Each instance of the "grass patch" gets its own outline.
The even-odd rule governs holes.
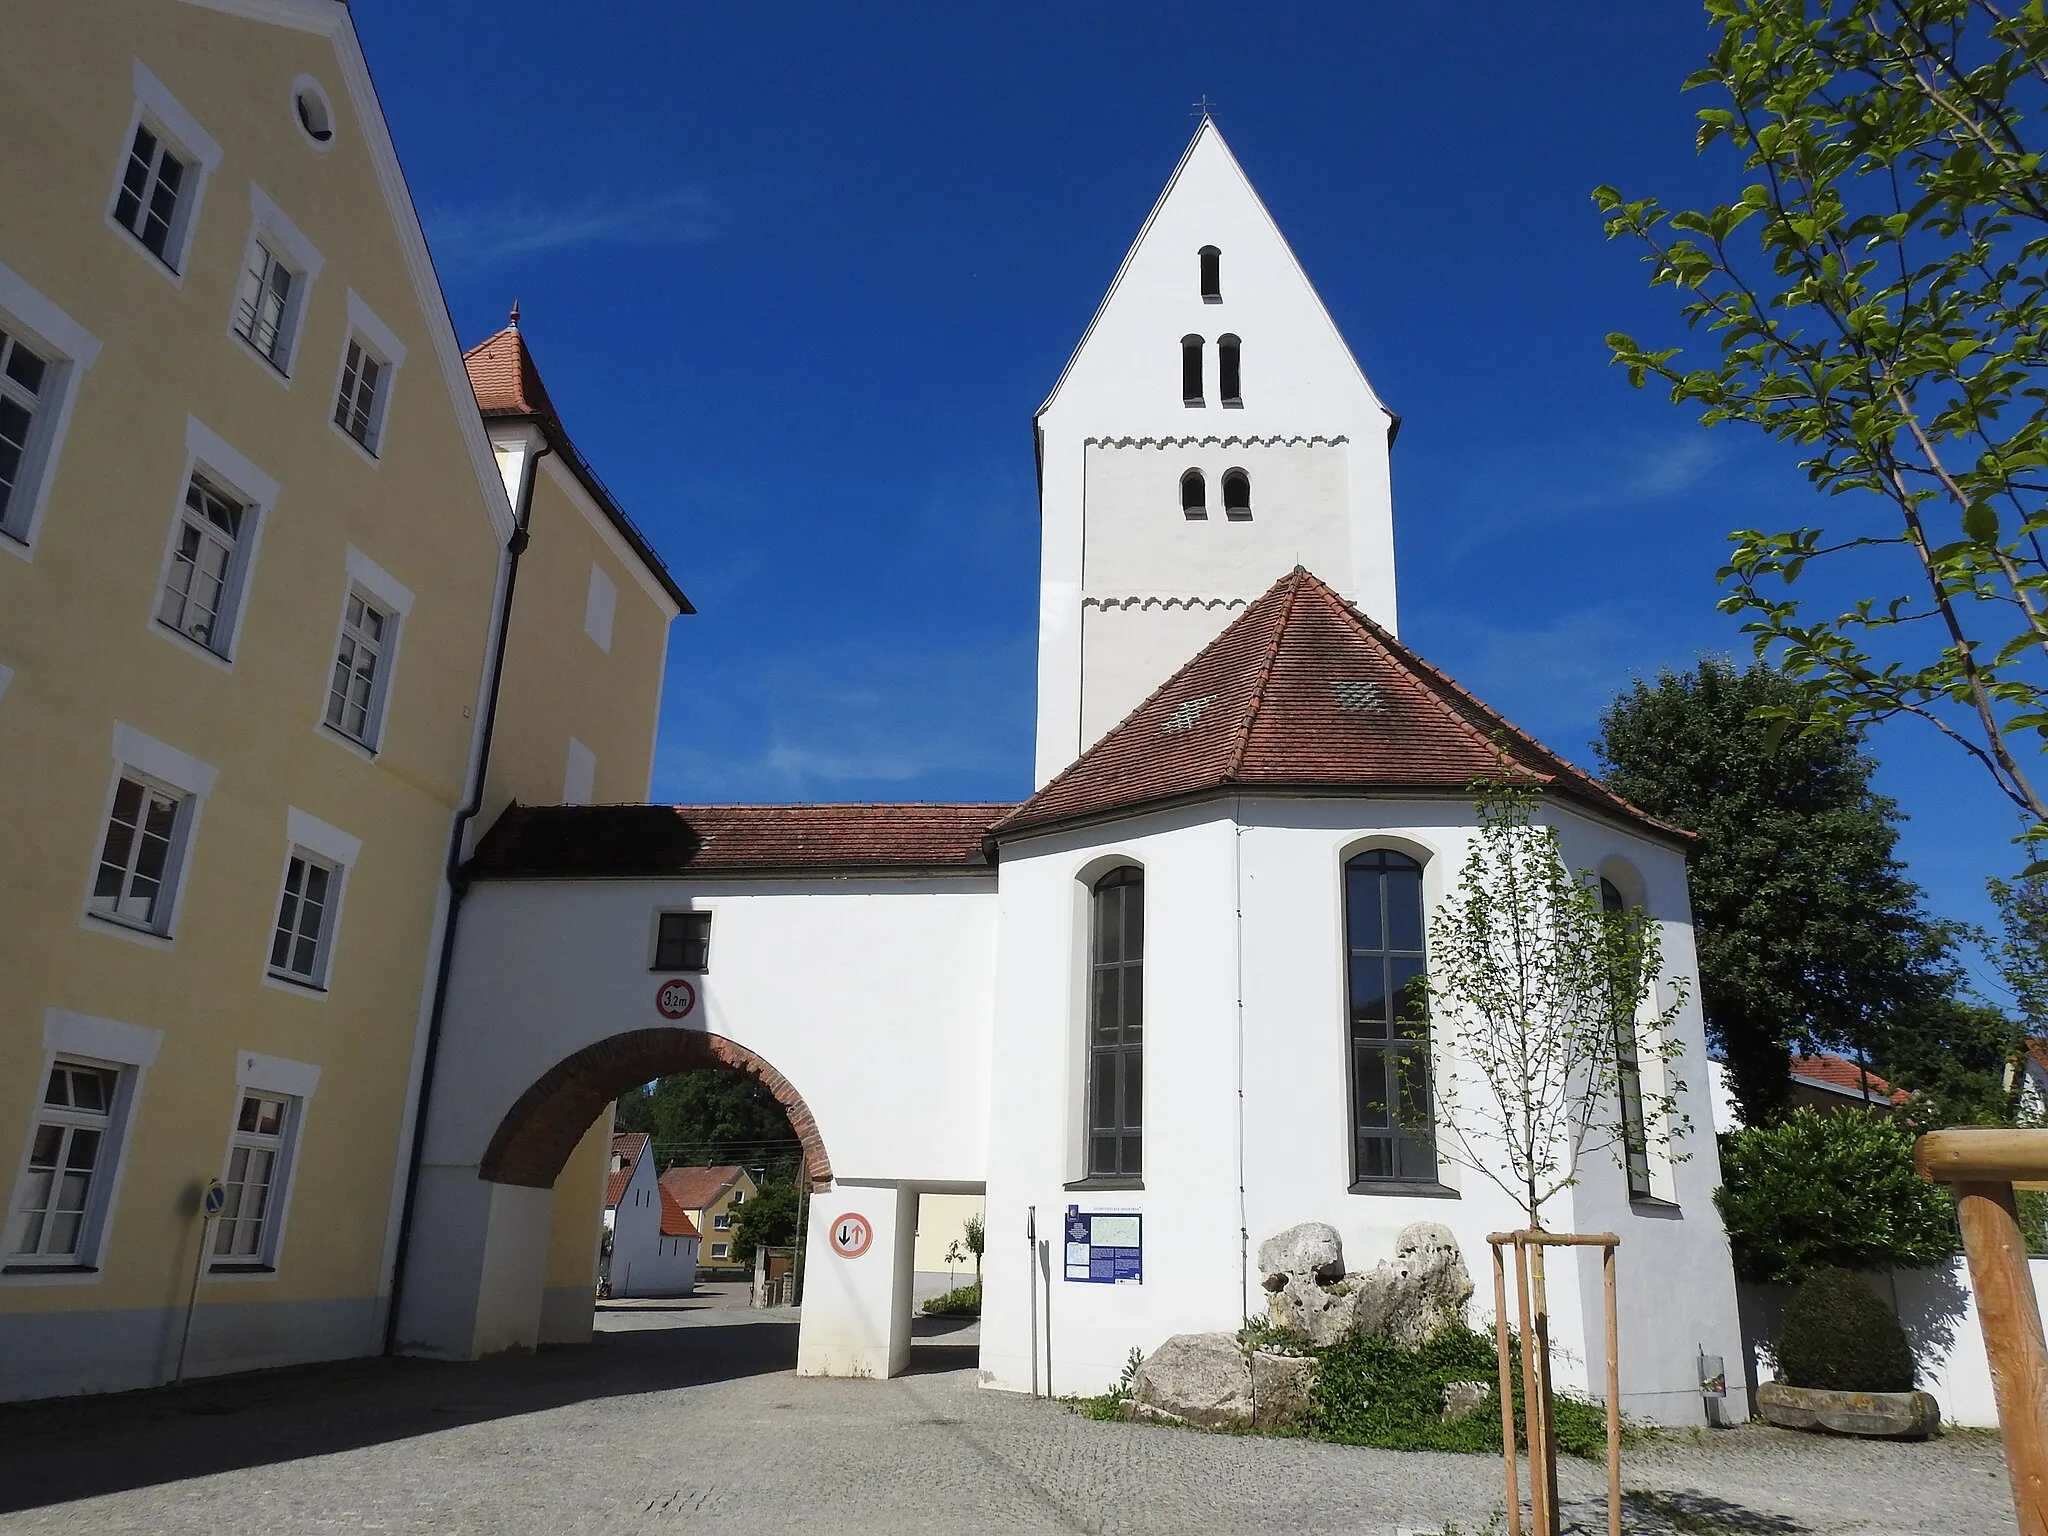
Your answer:
[[[980,1316],[983,1288],[977,1283],[956,1287],[939,1296],[927,1299],[923,1304],[923,1311],[926,1315],[941,1316]]]

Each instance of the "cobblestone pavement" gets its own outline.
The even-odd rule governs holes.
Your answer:
[[[342,1530],[545,1533],[765,1530],[780,1533],[1167,1532],[1320,1532],[1481,1531],[1499,1504],[1497,1460],[1397,1453],[1086,1421],[1058,1406],[976,1387],[970,1331],[922,1338],[913,1375],[887,1382],[797,1380],[794,1322],[693,1301],[608,1307],[595,1345],[468,1365],[371,1360],[106,1399],[0,1409],[0,1532],[286,1532]],[[2004,1536],[2013,1529],[2001,1453],[1990,1437],[1959,1435],[1915,1447],[1822,1440],[1753,1428],[1645,1447],[1626,1466],[1631,1530],[1781,1536],[1840,1532]],[[1581,1464],[1564,1469],[1574,1516],[1603,1531],[1601,1470]]]

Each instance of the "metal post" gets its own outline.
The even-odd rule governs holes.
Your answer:
[[[203,1214],[201,1234],[196,1255],[173,1384],[181,1384],[184,1372],[196,1305],[196,1297],[213,1227],[213,1216]]]
[[[1521,1536],[1522,1530],[1516,1447],[1516,1439],[1505,1287],[1505,1266],[1501,1240],[1496,1236],[1490,1239],[1494,1286],[1499,1386],[1502,1422],[1508,1536]]]
[[[1029,1252],[1030,1290],[1031,1393],[1035,1400],[1039,1393],[1038,1304],[1038,1265],[1035,1214],[1036,1208],[1033,1204],[1027,1211],[1027,1244]]]

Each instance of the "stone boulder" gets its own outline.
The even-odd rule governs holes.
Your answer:
[[[1264,1241],[1258,1250],[1258,1266],[1269,1290],[1280,1290],[1288,1277],[1300,1276],[1321,1284],[1331,1284],[1341,1279],[1345,1271],[1341,1236],[1334,1227],[1322,1223],[1310,1222],[1296,1225]]]
[[[1127,1411],[1128,1417],[1215,1429],[1275,1427],[1292,1422],[1305,1409],[1314,1380],[1314,1360],[1264,1351],[1247,1352],[1231,1333],[1173,1335],[1138,1366]]]
[[[1319,1348],[1330,1347],[1353,1335],[1384,1337],[1405,1348],[1419,1347],[1450,1323],[1461,1321],[1474,1289],[1453,1234],[1438,1223],[1412,1223],[1398,1235],[1394,1256],[1366,1272],[1351,1272],[1330,1283],[1306,1268],[1268,1271],[1264,1278],[1269,1294],[1268,1315],[1276,1325],[1303,1333]],[[1265,1271],[1269,1249],[1276,1257],[1311,1252],[1307,1244],[1293,1239],[1307,1228],[1296,1227],[1261,1246],[1261,1268]]]
[[[1777,1427],[1871,1438],[1925,1440],[1939,1429],[1940,1412],[1937,1400],[1924,1391],[1866,1393],[1794,1387],[1775,1381],[1760,1385],[1755,1403],[1762,1418]]]

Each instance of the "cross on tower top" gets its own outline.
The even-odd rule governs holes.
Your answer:
[[[1191,115],[1196,115],[1198,119],[1206,121],[1213,117],[1214,109],[1217,104],[1211,101],[1204,93],[1201,99],[1192,105]]]

